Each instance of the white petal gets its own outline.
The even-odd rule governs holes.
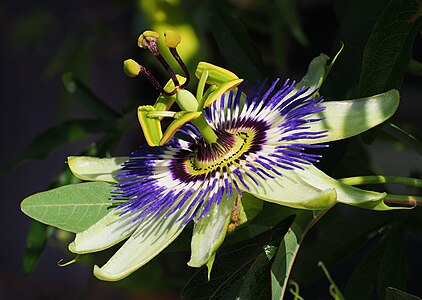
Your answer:
[[[251,190],[244,189],[245,191],[254,195],[264,200],[296,208],[315,209],[325,209],[337,202],[374,209],[390,209],[381,201],[387,194],[363,190],[343,184],[327,175],[312,165],[304,166],[304,170],[285,170],[281,168],[275,167],[284,176],[275,176],[275,178],[268,178],[265,180],[256,175],[252,174],[258,183],[258,187],[251,179],[245,176],[245,181]]]
[[[361,133],[382,123],[391,117],[396,110],[399,104],[399,94],[397,90],[391,90],[387,92],[369,97],[352,100],[334,101],[328,101],[323,103],[325,110],[318,114],[310,116],[309,118],[324,117],[323,120],[309,123],[310,128],[306,131],[317,131],[328,130],[325,137],[314,139],[295,140],[295,142],[312,144],[323,143],[336,140],[344,139]]]
[[[120,169],[122,164],[130,158],[126,157],[100,158],[95,157],[81,156],[69,156],[68,159],[68,164],[70,169],[75,176],[83,180],[92,181],[102,181],[111,182],[115,183],[116,181],[112,176]]]
[[[234,202],[237,197],[237,192],[233,191],[233,195],[228,199],[226,195],[224,195],[219,205],[214,204],[206,215],[195,224],[191,244],[191,257],[188,265],[192,267],[200,267],[207,263],[217,250],[224,240],[230,220]]]
[[[138,214],[134,213],[135,214],[128,213],[120,216],[121,211],[111,210],[108,214],[96,223],[86,230],[76,234],[75,240],[69,245],[69,250],[74,253],[81,254],[99,251],[106,249],[129,237],[135,230],[139,224],[133,221]]]
[[[322,189],[327,188],[334,188],[337,193],[337,202],[339,202],[347,204],[366,208],[376,210],[380,210],[403,209],[399,207],[390,207],[384,204],[383,200],[387,193],[382,193],[364,190],[344,184],[330,177],[315,167],[313,166],[308,166],[304,171],[300,170],[296,171],[305,181]]]
[[[180,216],[187,210],[181,209],[170,216],[166,218],[165,215],[168,211],[163,212],[159,215],[155,217],[149,216],[140,222],[138,228],[124,244],[110,259],[103,267],[94,266],[94,275],[101,280],[112,281],[120,280],[126,277],[148,262],[157,255],[171,243],[182,231],[185,226],[183,220],[177,221]]]
[[[336,191],[332,188],[321,188],[305,182],[295,171],[276,168],[284,175],[273,178],[266,178],[265,180],[255,174],[251,174],[260,185],[256,185],[248,176],[244,176],[244,180],[250,189],[242,188],[245,192],[252,194],[261,199],[278,204],[296,208],[313,209],[324,209],[333,205],[336,200]]]

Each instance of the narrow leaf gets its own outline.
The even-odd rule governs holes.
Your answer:
[[[115,121],[119,116],[119,114],[105,103],[99,98],[81,81],[72,73],[65,73],[62,77],[63,82],[68,92],[74,95],[76,99],[82,103],[86,108],[96,116],[103,120],[108,121]]]
[[[290,0],[276,0],[275,5],[280,18],[283,20],[290,30],[295,39],[304,46],[308,46],[309,42],[305,34],[301,25],[301,21],[299,13],[296,6],[298,2]]]
[[[407,293],[400,290],[392,287],[388,287],[387,289],[386,287],[386,300],[421,300],[421,298]]]
[[[98,120],[84,119],[82,120],[73,120],[67,121],[47,130],[35,138],[25,150],[13,158],[7,163],[6,167],[9,168],[15,167],[17,164],[29,159],[43,159],[60,146],[77,141],[91,134],[106,131],[111,125]]]
[[[293,266],[293,263],[299,248],[300,239],[303,233],[299,226],[293,226],[286,234],[281,242],[274,261],[271,268],[271,277],[272,299],[282,299],[287,287],[287,284],[290,273]]]
[[[28,275],[32,273],[37,264],[44,249],[48,239],[52,233],[52,229],[51,227],[36,221],[32,221],[27,237],[23,261],[23,274]]]
[[[249,36],[243,25],[229,15],[220,11],[217,13],[213,14],[212,20],[213,24],[213,28],[212,33],[217,43],[217,45],[222,55],[225,59],[230,69],[236,74],[253,82],[260,80],[265,73],[263,69],[264,64],[259,57],[261,57],[253,41]]]
[[[356,0],[352,1],[336,1],[336,5],[339,9],[341,15],[339,19],[340,23],[339,32],[339,40],[345,44],[345,48],[339,60],[334,66],[331,74],[327,79],[324,89],[323,95],[330,95],[331,98],[350,98],[359,96],[356,92],[358,88],[359,78],[361,71],[363,52],[368,39],[375,24],[378,18],[382,12],[388,0],[374,0],[370,1],[364,0]]]

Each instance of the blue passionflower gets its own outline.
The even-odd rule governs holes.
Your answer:
[[[363,99],[339,101],[326,101],[316,93],[323,79],[327,58],[319,57],[320,75],[312,79],[316,66],[298,85],[288,80],[281,85],[277,79],[267,89],[265,82],[248,89],[233,77],[235,83],[221,92],[218,88],[218,80],[206,81],[211,85],[216,84],[208,95],[215,95],[204,105],[178,103],[181,108],[185,107],[196,112],[195,116],[190,118],[193,124],[177,125],[177,134],[158,147],[144,146],[126,158],[104,159],[89,157],[69,157],[68,162],[73,173],[81,179],[113,182],[116,188],[111,200],[119,205],[99,221],[86,230],[77,234],[75,239],[69,246],[70,251],[79,254],[90,253],[108,248],[122,241],[128,239],[103,267],[94,266],[94,275],[101,279],[112,281],[124,278],[148,262],[170,244],[182,231],[189,222],[195,222],[191,247],[192,254],[188,265],[198,267],[212,263],[215,253],[225,237],[235,205],[246,193],[263,200],[295,208],[318,210],[328,208],[338,202],[376,210],[390,209],[382,200],[386,194],[358,189],[341,183],[325,174],[314,166],[320,156],[312,153],[312,149],[326,147],[328,142],[356,135],[383,122],[393,114],[398,105],[398,92],[394,91]],[[173,80],[175,88],[172,92],[165,92],[154,78],[150,80],[169,97],[178,96],[179,80]],[[141,72],[151,76],[144,68],[128,70],[134,76]],[[214,74],[215,68],[207,70],[200,64],[201,73]],[[166,116],[168,112],[155,112],[148,116]],[[150,119],[141,117],[141,124],[149,123]],[[141,40],[154,53],[157,49]],[[147,139],[153,140],[155,134],[146,135]]]

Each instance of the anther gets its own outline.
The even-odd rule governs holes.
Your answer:
[[[148,48],[149,50],[149,45],[151,44],[155,44],[159,37],[159,35],[157,32],[151,31],[145,31],[139,36],[138,41],[138,46],[141,48]]]
[[[128,59],[124,61],[124,70],[126,74],[130,77],[135,77],[141,73],[148,79],[151,83],[159,92],[169,96],[173,95],[178,91],[175,89],[170,92],[165,91],[163,87],[161,85],[149,71],[144,67],[132,59]]]
[[[124,70],[126,74],[130,77],[135,77],[139,74],[140,70],[140,65],[137,63],[132,59],[128,59],[124,61]]]

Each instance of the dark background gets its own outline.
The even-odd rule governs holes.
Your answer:
[[[1,33],[0,45],[1,68],[1,123],[0,127],[2,140],[0,150],[1,165],[5,166],[8,161],[24,150],[37,135],[58,123],[72,118],[90,116],[82,106],[66,92],[61,79],[62,73],[71,71],[84,81],[99,97],[120,113],[141,103],[136,101],[154,101],[154,91],[144,82],[135,81],[127,77],[122,70],[122,61],[129,57],[139,57],[136,46],[136,40],[139,33],[148,28],[150,19],[144,15],[135,1],[3,1],[0,7]],[[2,232],[0,274],[0,299],[98,299],[103,298],[126,299],[142,296],[142,299],[178,299],[179,291],[127,291],[94,279],[90,268],[77,264],[64,268],[58,268],[57,263],[61,258],[72,259],[55,236],[50,240],[35,271],[28,277],[23,277],[21,269],[27,231],[31,220],[19,210],[19,204],[26,196],[46,189],[53,178],[63,168],[67,156],[81,151],[98,137],[94,136],[65,147],[60,147],[44,160],[30,160],[11,168],[3,167],[1,174],[1,201],[0,216]],[[259,46],[259,50],[270,76],[291,76],[298,79],[305,73],[308,62],[321,52],[333,55],[339,47],[339,35],[340,21],[332,1],[299,1],[303,29],[310,42],[305,47],[286,32],[286,43],[282,46],[284,63],[274,67],[274,50],[266,36],[247,24],[248,32]],[[375,171],[389,175],[420,176],[422,169],[422,158],[415,151],[379,141],[367,149]],[[395,119],[405,124],[418,134],[422,128],[420,116],[422,109],[422,82],[417,75],[406,75],[401,91],[402,103]],[[410,236],[407,246],[413,279],[409,280],[413,292],[422,296],[422,291],[416,282],[421,265],[420,252],[422,244],[419,232]],[[117,155],[125,155],[143,142],[134,111],[130,120],[133,124],[113,153]],[[229,63],[223,59],[208,32],[204,37],[207,43],[203,47],[212,49],[198,55],[224,67]],[[235,15],[243,17],[254,14],[253,1],[229,1]],[[249,19],[252,22],[266,22],[265,13]],[[416,56],[422,52],[419,36],[416,40],[414,52]],[[200,15],[189,14],[198,24]],[[141,94],[144,88],[149,88],[148,95]]]

